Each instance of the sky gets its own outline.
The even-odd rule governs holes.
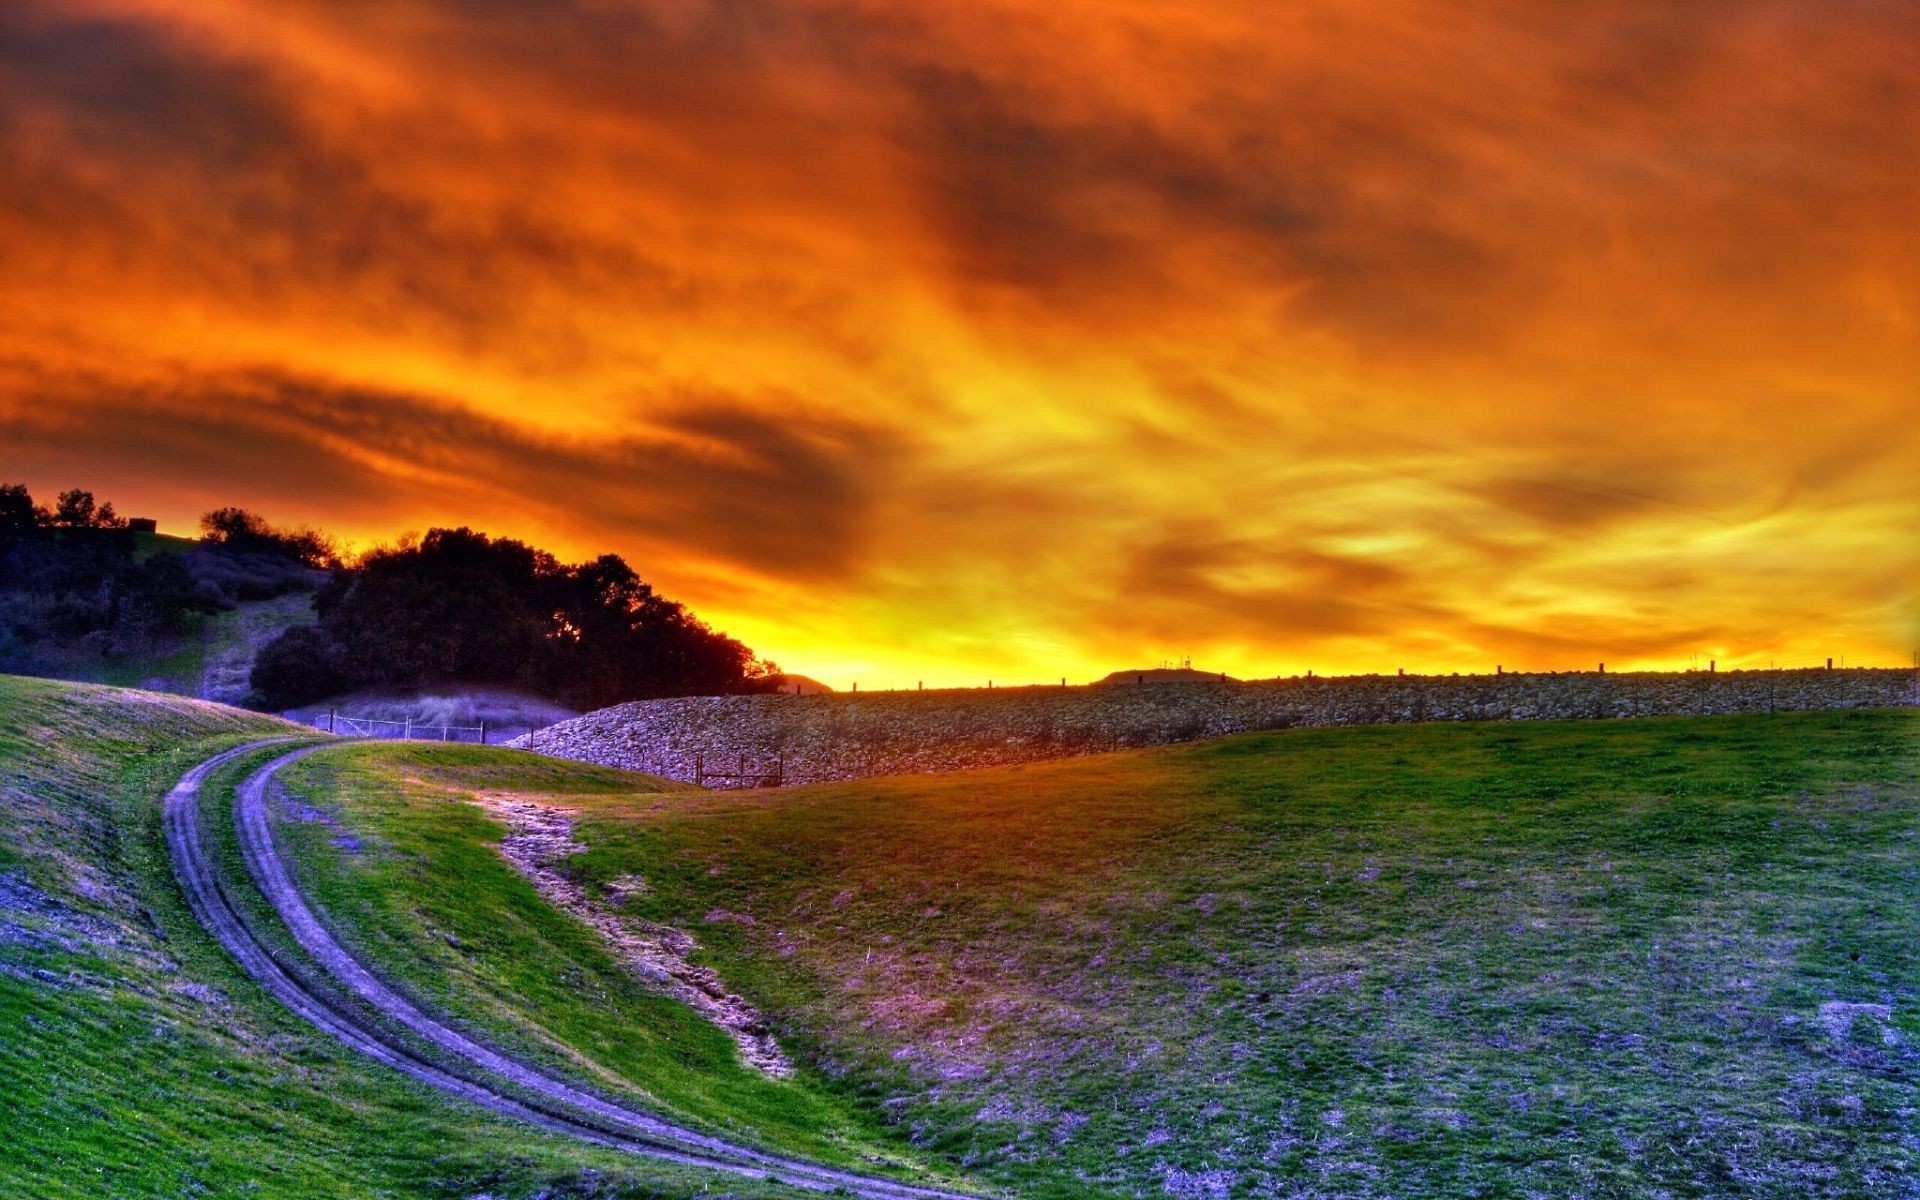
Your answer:
[[[77,485],[184,533],[207,508],[235,503],[365,545],[436,525],[468,525],[579,557],[618,551],[660,589],[788,669],[862,688],[1080,680],[1181,656],[1232,675],[1661,667],[1912,662],[1920,628],[1920,17],[1911,0],[1303,0],[1276,2],[702,0],[9,0],[0,7],[0,478],[51,493]]]

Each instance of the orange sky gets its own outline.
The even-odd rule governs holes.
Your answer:
[[[660,587],[781,664],[845,687],[1083,678],[1180,654],[1233,674],[1648,666],[1909,660],[1920,618],[1920,10],[1908,0],[1543,0],[1206,3],[508,0],[11,0],[0,9],[0,476],[49,494],[76,483],[178,530],[227,502],[364,540],[460,522],[578,555],[616,549]]]

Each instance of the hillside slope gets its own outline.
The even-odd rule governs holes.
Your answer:
[[[867,1169],[945,1161],[1029,1199],[1107,1196],[1385,1198],[1581,1196],[1915,1197],[1920,1161],[1920,713],[1853,711],[1597,723],[1468,724],[1287,731],[1026,766],[755,793],[712,793],[497,749],[429,744],[336,746],[290,766],[268,809],[297,879],[352,949],[458,1028],[558,1073],[717,1131]],[[372,1066],[278,1009],[201,932],[181,903],[159,842],[157,798],[180,769],[226,744],[303,730],[168,697],[0,678],[0,1128],[0,1196],[496,1196],[778,1196],[793,1190],[620,1157],[485,1114]],[[728,1031],[672,995],[683,965],[745,998],[792,1064],[791,1075],[754,1069]],[[581,905],[672,952],[651,981],[590,921],[554,905]],[[202,812],[217,825],[227,792],[274,750],[216,775]],[[229,880],[243,880],[230,826],[220,834]]]
[[[233,704],[248,697],[252,665],[261,647],[289,627],[313,622],[312,597],[326,573],[276,555],[213,547],[198,539],[125,530],[68,530],[61,537],[82,541],[43,543],[25,567],[15,560],[0,571],[14,602],[13,620],[0,619],[0,672],[138,688]],[[130,588],[124,568],[175,563],[190,599],[168,585],[163,590],[169,619],[156,619],[154,597]],[[60,568],[61,546],[70,544],[77,559]],[[80,610],[49,625],[48,612],[65,613]]]
[[[299,982],[274,980],[279,969],[255,970],[291,1005],[317,996],[357,1044],[362,1035],[456,1073],[514,1105],[530,1097],[563,1121],[585,1116],[594,1130],[639,1131],[647,1141],[881,1200],[957,1200],[925,1189],[943,1184],[807,1071],[796,1071],[755,1013],[714,975],[689,963],[693,940],[677,929],[631,920],[618,903],[594,904],[568,879],[568,812],[581,796],[616,797],[628,804],[667,808],[689,796],[686,788],[617,771],[563,764],[496,748],[439,744],[347,743],[294,751],[241,783],[230,832],[247,869],[230,866],[228,896],[241,896],[240,930],[230,921],[222,939],[238,944],[264,933]],[[190,848],[194,837],[169,825],[169,839]],[[265,914],[264,890],[277,912],[249,921],[245,907]],[[875,1174],[902,1177],[915,1187],[900,1189]],[[170,823],[183,810],[178,796],[169,799]]]
[[[1510,723],[1295,730],[1021,767],[697,798],[658,809],[581,796],[572,869],[593,893],[625,888],[633,912],[695,930],[728,980],[773,1017],[788,1047],[912,1127],[916,1140],[1032,1197],[1134,1196],[1419,1198],[1557,1196],[1915,1197],[1920,1148],[1920,713],[1861,711],[1591,723]]]
[[[176,697],[0,676],[0,1118],[7,1149],[0,1157],[0,1195],[56,1200],[68,1197],[172,1197],[201,1194],[306,1198],[595,1196],[678,1197],[725,1191],[742,1196],[792,1196],[794,1189],[626,1157],[548,1135],[420,1087],[343,1049],[272,1002],[202,932],[180,899],[159,832],[159,797],[187,766],[239,741],[306,732],[269,719]],[[223,774],[227,786],[259,756]]]
[[[716,786],[760,786],[776,777],[787,783],[811,783],[1039,761],[1271,729],[1443,721],[1544,720],[1821,710],[1920,705],[1920,674],[1910,669],[1601,673],[1513,673],[1473,676],[1368,676],[1142,684],[795,695],[704,696],[633,702],[589,713],[514,742],[545,753]]]

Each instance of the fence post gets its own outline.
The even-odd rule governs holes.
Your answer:
[[[411,740],[411,721],[410,716],[403,720],[403,740]]]
[[[487,723],[483,720],[480,725],[480,745],[487,745]]]
[[[337,713],[337,709],[329,709],[328,733],[332,734],[336,732],[335,725]]]
[[[704,786],[703,753],[696,750],[694,757],[694,769],[696,786]]]

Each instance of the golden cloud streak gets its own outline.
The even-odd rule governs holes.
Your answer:
[[[1674,666],[1697,654],[1723,662],[1903,661],[1920,634],[1920,428],[1911,416],[1919,367],[1920,62],[1906,2],[1523,5],[1155,3],[584,3],[560,9],[435,0],[344,7],[315,0],[29,0],[0,15],[0,470],[43,491],[81,483],[181,527],[211,504],[241,502],[367,541],[435,523],[471,523],[578,554],[619,549],[664,589],[792,669],[871,686],[1079,678],[1181,652],[1228,672]]]

